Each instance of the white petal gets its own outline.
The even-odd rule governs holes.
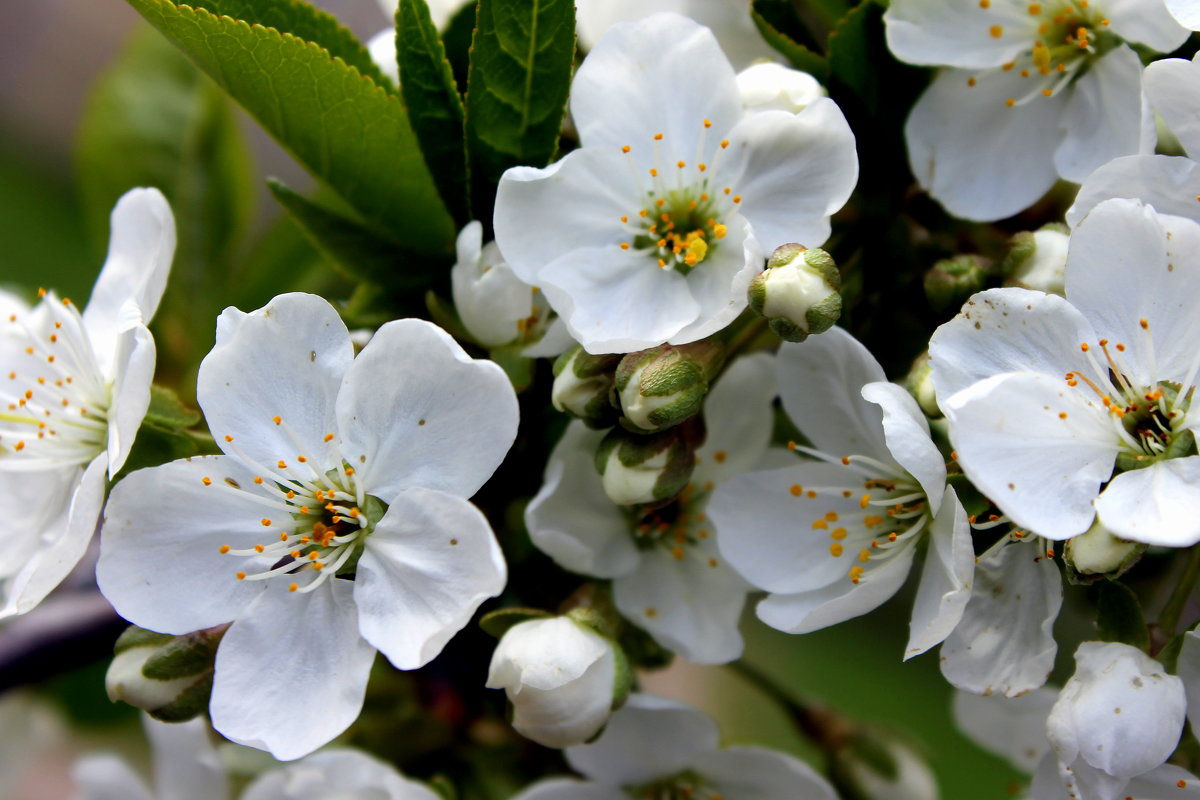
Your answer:
[[[1063,379],[1038,373],[1007,373],[982,381],[941,402],[951,420],[951,438],[961,467],[978,489],[1000,507],[1019,526],[1051,539],[1066,539],[1088,530],[1094,518],[1093,500],[1111,474],[1121,440],[1109,415],[1099,404],[1088,399],[1081,387],[1069,387]]]
[[[73,800],[156,800],[150,794],[142,781],[127,764],[115,756],[105,754],[86,757],[77,762],[71,769],[71,777],[77,785],[78,793],[73,796]]]
[[[771,110],[781,110],[797,114],[817,99],[826,96],[825,91],[819,81],[807,73],[769,61],[754,64],[738,73],[737,82],[743,104],[748,112]]]
[[[1149,125],[1151,112],[1144,100],[1141,87],[1141,60],[1129,46],[1120,46],[1101,57],[1072,85],[1068,102],[1064,111],[1065,135],[1055,154],[1055,165],[1060,176],[1067,180],[1081,182],[1093,171],[1114,158],[1153,150],[1153,140],[1143,141],[1143,129]]]
[[[1077,226],[1087,213],[1104,200],[1115,197],[1140,199],[1162,213],[1186,217],[1200,222],[1200,202],[1195,201],[1200,192],[1200,163],[1187,158],[1158,155],[1136,155],[1117,159],[1101,167],[1084,181],[1074,203],[1065,216],[1069,225]]]
[[[1116,476],[1095,501],[1096,510],[1102,524],[1118,537],[1133,541],[1172,547],[1186,547],[1200,541],[1200,455],[1159,462],[1143,469],[1129,471]]]
[[[753,225],[754,234],[767,254],[784,243],[796,242],[809,247],[820,247],[829,236],[829,216],[844,206],[858,179],[858,164],[853,133],[836,103],[828,98],[818,98],[798,114],[782,111],[765,111],[748,116],[729,133],[730,147],[721,154],[726,160],[720,166],[720,178],[729,182],[742,197],[739,210]]]
[[[1129,348],[1122,355],[1128,374],[1143,386],[1162,380],[1180,381],[1188,378],[1196,358],[1195,342],[1200,339],[1200,317],[1194,310],[1200,295],[1200,224],[1186,219],[1159,216],[1153,208],[1134,200],[1110,199],[1096,206],[1072,233],[1066,276],[1066,296],[1090,320],[1098,335]]]
[[[1104,6],[1104,11],[1114,32],[1126,40],[1145,45],[1160,52],[1170,52],[1182,45],[1188,37],[1188,31],[1183,25],[1188,24],[1173,13],[1180,0],[1149,0],[1108,0]]]
[[[226,632],[217,653],[210,711],[214,728],[232,741],[268,751],[279,760],[288,761],[308,754],[344,731],[359,715],[375,650],[359,635],[351,582],[333,578],[308,594],[290,593],[282,585],[272,586]]]
[[[447,334],[432,323],[410,319],[390,322],[381,327],[346,372],[336,406],[342,456],[358,471],[358,479],[368,492],[387,502],[405,487],[420,486],[469,497],[495,472],[516,436],[518,411],[515,394],[505,373],[493,362],[473,359]]]
[[[327,749],[289,765],[266,772],[254,781],[240,796],[241,800],[306,800],[318,798],[358,798],[374,800],[438,800],[439,796],[425,785],[408,779],[398,773],[391,765],[354,750]]]
[[[560,779],[545,779],[527,788],[513,798],[513,800],[626,800],[627,795],[617,787],[588,783],[573,779],[558,778]]]
[[[976,3],[946,3],[933,0],[895,0],[884,15],[888,47],[898,59],[912,64],[952,66],[970,68],[992,68],[1012,60],[1029,47],[1034,34],[1034,24],[1022,3],[997,2],[985,8]],[[1003,36],[992,35],[991,28],[998,24],[1004,30]]]
[[[918,100],[904,125],[910,164],[920,184],[953,215],[976,221],[994,221],[1027,209],[1051,188],[1057,178],[1053,153],[1062,136],[1060,124],[1067,97],[1063,94],[1047,98],[1039,94],[1009,108],[1007,99],[1021,99],[1031,91],[1016,70],[1005,71],[997,69],[980,72],[944,69]]]
[[[761,245],[752,232],[750,224],[736,213],[725,217],[729,232],[720,243],[709,250],[709,256],[686,276],[686,284],[692,300],[699,306],[695,319],[670,336],[668,341],[673,344],[685,344],[708,336],[726,327],[746,308],[749,285],[762,268],[765,257]]]
[[[730,130],[743,113],[734,72],[710,30],[685,17],[674,14],[656,14],[636,23],[614,25],[597,43],[578,70],[572,84],[571,111],[584,146],[606,145],[616,148],[626,145],[649,149],[652,135],[661,132],[680,157],[690,158],[705,131],[704,120],[710,121],[717,138]]]
[[[543,334],[541,339],[528,346],[522,351],[522,355],[528,358],[556,357],[576,344],[565,323],[560,317],[554,316]]]
[[[671,776],[701,763],[701,759],[717,749],[719,742],[717,727],[706,715],[681,702],[645,694],[634,694],[613,716],[598,740],[594,743],[567,748],[564,754],[572,768],[590,778],[607,785],[618,786],[647,783],[654,780]]]
[[[125,462],[150,403],[150,389],[155,369],[156,351],[153,336],[142,322],[139,315],[119,327],[112,367],[112,393],[108,416],[108,473],[115,476]],[[138,313],[136,307],[129,303],[122,308],[126,315]]]
[[[542,488],[526,508],[525,521],[533,543],[563,568],[580,574],[606,578],[617,577],[634,571],[641,557],[632,539],[628,521],[622,512],[604,493],[600,476],[595,470],[593,454],[604,434],[587,428],[582,422],[572,421],[548,459]]]
[[[946,401],[957,392],[994,375],[1007,372],[1036,372],[1059,378],[1069,371],[1087,366],[1078,355],[1081,342],[1095,342],[1095,333],[1084,316],[1062,297],[1024,289],[1006,288],[988,290],[972,296],[957,316],[937,329],[930,342],[930,365],[937,396],[946,413]]]
[[[1061,577],[1052,559],[1046,558],[1037,544],[1001,542],[982,556],[976,566],[972,594],[959,625],[946,640],[940,652],[942,674],[957,688],[983,695],[1000,694],[1013,698],[1043,685],[1053,665],[1057,647],[1051,631],[1062,602]]]
[[[1125,792],[1139,800],[1186,800],[1200,797],[1200,778],[1177,766],[1170,764],[1165,764],[1130,780]]]
[[[239,453],[263,466],[271,466],[303,455],[315,464],[331,469],[335,444],[324,442],[325,434],[335,431],[334,403],[344,374],[354,355],[347,328],[329,302],[314,295],[294,293],[278,296],[261,309],[248,314],[228,307],[218,319],[216,344],[200,365],[197,381],[197,397],[213,436],[226,452]],[[233,443],[226,444],[225,436],[233,436]],[[273,422],[278,416],[286,425]]]
[[[1144,90],[1153,106],[1188,154],[1195,158],[1200,156],[1200,93],[1197,89],[1197,82],[1200,77],[1200,63],[1183,59],[1173,58],[1154,62],[1145,69],[1143,79]]]
[[[1114,642],[1083,642],[1076,652],[1076,672],[1064,687],[1048,718],[1047,734],[1063,762],[1070,763],[1078,758],[1114,777],[1129,779],[1158,766],[1174,751],[1182,731],[1186,699],[1181,679],[1167,674],[1161,664],[1131,646]]]
[[[384,653],[398,669],[415,669],[435,657],[455,633],[462,629],[482,602],[501,593],[506,577],[506,563],[485,516],[469,502],[450,494],[418,487],[401,491],[369,537],[358,566],[353,595],[359,610],[359,627],[364,638]]]
[[[944,458],[930,437],[928,421],[909,392],[896,384],[885,382],[874,382],[861,387],[862,398],[878,405],[882,413],[882,423],[886,444],[893,459],[920,483],[922,489],[931,502],[939,502],[945,488],[946,471]]]
[[[1046,719],[1057,697],[1057,692],[1041,688],[1018,697],[1010,698],[999,695],[987,697],[956,690],[953,700],[953,714],[956,725],[980,747],[1006,759],[1023,772],[1032,773],[1050,747],[1045,737]]]
[[[821,588],[796,594],[771,594],[757,606],[758,617],[771,626],[789,633],[808,633],[834,625],[869,612],[888,600],[901,588],[908,574],[915,551],[913,547],[906,547],[900,552],[890,556],[885,563],[866,572],[856,584],[844,575],[836,582]],[[845,568],[857,562],[848,559]]]
[[[451,288],[455,308],[468,331],[485,346],[496,347],[514,343],[524,332],[523,323],[536,312],[534,300],[537,293],[531,286],[518,278],[504,261],[495,242],[482,246],[482,225],[475,220],[464,227],[456,240],[457,260],[451,270]]]
[[[1048,753],[1039,764],[1032,781],[1030,800],[1058,800],[1078,798],[1085,800],[1125,800],[1129,795],[1126,789],[1127,780],[1110,776],[1101,770],[1095,769],[1079,758],[1070,764],[1065,764],[1053,753]]]
[[[807,800],[836,800],[837,795],[827,781],[808,765],[793,756],[760,747],[744,746],[727,748],[706,755],[695,768],[700,775],[710,780],[722,796],[739,800],[793,800],[798,797]]]
[[[1200,0],[1166,0],[1166,7],[1174,18],[1182,25],[1192,30],[1200,30]]]
[[[867,455],[887,461],[891,459],[883,431],[881,410],[861,396],[861,388],[867,383],[886,380],[883,370],[864,346],[841,328],[834,327],[799,344],[785,343],[778,352],[777,365],[780,394],[785,411],[798,428],[813,442],[816,448],[834,456]]]
[[[126,301],[132,299],[141,311],[144,320],[149,321],[154,315],[166,285],[176,244],[175,222],[170,207],[161,193],[155,188],[132,189],[120,198],[111,214],[111,232],[107,259],[94,287],[83,317],[95,350],[104,365],[113,351],[119,311]]]
[[[742,654],[743,644],[738,625],[749,585],[718,556],[717,550],[710,540],[683,548],[684,558],[678,561],[670,551],[662,547],[643,553],[639,566],[633,573],[617,578],[613,585],[614,600],[619,610],[627,617],[646,630],[662,645],[677,652],[690,662],[701,664],[723,664],[738,658]]]
[[[260,525],[266,514],[278,513],[262,501],[269,494],[253,484],[254,473],[230,456],[206,456],[172,462],[158,467],[133,472],[117,484],[108,503],[96,576],[103,594],[127,620],[151,630],[180,634],[225,623],[237,618],[264,589],[266,581],[238,581],[234,573],[263,571],[272,565],[266,558],[251,559],[221,553],[219,548],[227,543],[233,549],[249,549],[279,534]],[[234,481],[241,489],[235,489],[226,479]],[[212,485],[202,483],[206,476]]]
[[[861,485],[862,477],[848,468],[809,462],[800,462],[790,468],[745,474],[730,479],[716,488],[706,510],[717,528],[720,551],[733,568],[758,588],[781,594],[808,592],[833,584],[850,583],[846,576],[853,558],[831,556],[827,514],[853,519],[864,514],[857,497],[844,498],[840,488]],[[829,488],[814,498],[806,492]]]
[[[728,367],[706,397],[703,412],[707,431],[704,444],[696,450],[696,463],[691,483],[702,486],[708,481],[718,484],[728,478],[752,469],[760,462],[770,443],[773,425],[772,403],[777,393],[774,357],[761,353],[739,358]]]
[[[910,636],[905,652],[906,659],[926,651],[946,638],[959,623],[970,597],[975,564],[971,530],[966,514],[952,487],[946,486],[936,517],[930,528],[930,542],[910,624]]]
[[[227,800],[229,796],[228,780],[225,768],[210,740],[208,722],[203,716],[183,723],[161,723],[144,714],[142,721],[147,737],[150,741],[154,764],[156,800]]]

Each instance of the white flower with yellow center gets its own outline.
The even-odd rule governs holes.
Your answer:
[[[783,408],[816,448],[796,447],[817,461],[792,461],[792,466],[735,477],[717,488],[708,510],[718,528],[721,554],[754,585],[771,593],[757,608],[758,616],[773,627],[792,633],[812,632],[870,611],[891,597],[906,580],[919,542],[928,537],[930,545],[913,615],[906,656],[917,655],[943,640],[958,623],[970,593],[974,561],[967,515],[946,483],[946,464],[930,437],[926,419],[906,390],[885,380],[884,373],[866,349],[842,329],[833,328],[800,344],[784,344],[778,358],[778,375]]]
[[[228,308],[218,320],[217,343],[200,367],[197,397],[223,455],[188,459],[133,473],[116,486],[109,504],[97,574],[101,590],[125,618],[146,629],[177,635],[232,622],[218,649],[210,710],[216,728],[230,739],[267,750],[285,761],[306,754],[343,731],[357,717],[376,648],[400,669],[414,669],[434,658],[486,598],[497,595],[505,583],[506,565],[486,519],[467,499],[491,476],[516,436],[516,397],[502,370],[490,362],[473,360],[440,328],[419,320],[399,320],[382,326],[356,359],[346,327],[328,302],[311,295],[288,294],[249,314]]]
[[[639,22],[615,25],[583,62],[572,84],[571,109],[583,146],[543,170],[520,166],[505,173],[498,188],[495,217],[496,241],[512,269],[524,282],[539,286],[578,342],[593,353],[634,351],[664,343],[688,343],[720,330],[745,308],[748,283],[762,268],[763,254],[789,241],[816,248],[829,236],[829,216],[844,204],[858,179],[853,135],[838,107],[828,98],[817,97],[798,113],[782,110],[746,112],[733,70],[709,30],[677,14],[656,14]]]
[[[70,571],[83,555],[99,520],[107,478],[122,468],[148,407],[155,364],[155,344],[146,324],[155,312],[166,284],[175,245],[174,219],[165,198],[155,189],[135,189],[123,196],[112,212],[112,232],[107,260],[83,313],[68,299],[43,290],[39,304],[30,309],[16,297],[0,293],[0,490],[11,510],[6,538],[6,557],[0,565],[0,617],[25,613],[37,605]]]
[[[1069,244],[1065,298],[1019,289],[986,290],[970,299],[958,317],[936,330],[930,345],[932,373],[939,401],[948,418],[958,461],[972,482],[1020,527],[1051,539],[1066,539],[1087,531],[1098,514],[1101,524],[1119,538],[1180,548],[1200,541],[1200,464],[1194,436],[1200,417],[1192,407],[1200,372],[1200,317],[1195,312],[1200,293],[1200,225],[1190,220],[1162,215],[1136,201],[1115,198],[1099,205],[1075,228]]]
[[[1010,216],[1034,204],[1059,178],[1079,182],[1098,167],[1117,157],[1153,150],[1153,121],[1141,93],[1141,60],[1126,41],[1166,53],[1181,45],[1189,33],[1170,16],[1161,0],[894,0],[885,15],[889,48],[898,59],[913,64],[945,67],[913,108],[905,127],[910,163],[919,182],[955,216],[986,221]]]

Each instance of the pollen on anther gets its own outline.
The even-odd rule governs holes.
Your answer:
[[[222,554],[227,554],[231,550],[231,546],[227,544],[220,546],[219,551]]]
[[[970,87],[974,87],[977,83],[976,77],[969,77],[966,84]]]
[[[283,460],[279,460],[277,463],[277,467],[280,469],[286,469],[287,467],[286,462]]]
[[[260,522],[264,527],[270,527],[271,523],[271,520],[267,518],[264,518],[260,520]]]
[[[799,484],[793,484],[789,490],[792,495],[797,497],[801,496],[803,492],[803,487]]]
[[[1142,329],[1146,330],[1149,326],[1148,321],[1144,318],[1139,319],[1139,324]]]
[[[867,508],[870,502],[871,498],[871,494],[864,494],[860,499],[859,503],[861,508]]]
[[[226,442],[231,442],[235,439],[232,435],[225,435],[224,438]]]
[[[1015,98],[1011,98],[1006,99],[1005,104],[1009,107],[1014,107],[1016,102]]]
[[[260,485],[263,483],[263,478],[260,476],[256,476],[253,480],[254,483]]]
[[[656,168],[650,168],[649,170],[649,174],[653,177],[657,177],[658,176],[658,172]]]
[[[306,463],[307,462],[307,458],[306,457],[302,455],[298,455],[297,458],[298,462],[302,463]]]
[[[1049,88],[1047,88],[1042,90],[1043,97],[1044,96],[1049,97],[1053,95],[1053,90]]]
[[[1004,30],[1003,26],[998,25],[994,25],[989,28],[989,34],[994,38],[1001,38],[1003,34]]]
[[[212,484],[212,482],[211,478],[206,476],[202,478],[202,481],[203,485],[208,486]]]
[[[841,463],[848,466],[851,462],[849,457],[842,457],[841,459]]]
[[[281,424],[282,420],[281,416],[275,415],[277,416],[272,417],[273,422],[277,425],[277,426]]]
[[[653,137],[655,141],[660,141],[664,138],[664,134],[660,132],[661,133],[656,133]]]
[[[334,437],[334,433],[327,433],[324,437],[324,441],[327,442],[331,441]]]
[[[291,583],[288,588],[289,592],[293,592],[297,591],[299,587],[297,583]]]
[[[686,167],[686,162],[682,160],[681,160],[677,162],[677,166],[678,168],[682,168]]]
[[[256,552],[260,553],[264,552],[265,548],[262,544],[258,544],[253,547],[254,548]]]
[[[835,557],[839,557],[843,555],[844,549],[843,545],[837,542],[833,542],[835,543],[830,544],[829,549],[830,554]]]
[[[626,154],[630,152],[631,148],[629,145],[626,145],[621,147],[622,153],[626,153]]]
[[[244,580],[246,577],[246,573],[240,571],[236,573],[236,578],[239,580]]]

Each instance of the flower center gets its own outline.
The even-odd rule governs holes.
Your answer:
[[[705,778],[689,770],[675,776],[649,784],[627,788],[627,795],[635,800],[724,800],[725,795],[720,792]]]
[[[707,142],[711,122],[704,119],[702,134],[690,159],[675,152],[661,132],[653,135],[650,145],[635,152],[632,146],[622,146],[622,152],[630,157],[627,161],[637,194],[643,198],[643,204],[634,214],[621,216],[623,239],[619,245],[624,250],[634,249],[647,254],[663,269],[673,269],[685,275],[714,253],[729,229],[722,221],[743,199],[731,187],[718,181],[721,154],[731,145],[728,139],[721,140],[715,147]]]
[[[70,300],[41,289],[42,302],[25,314],[11,313],[4,328],[0,328],[0,349],[7,371],[0,378],[0,459],[23,462],[30,469],[87,463],[106,449],[108,432],[107,416],[111,390],[101,373],[80,314]]]
[[[700,489],[689,483],[675,501],[667,505],[653,510],[633,520],[632,531],[635,543],[643,550],[662,548],[668,551],[675,560],[681,561],[690,557],[702,557],[710,568],[717,568],[721,562],[707,553],[697,549],[701,543],[711,539],[711,527],[704,511],[712,490],[711,483]]]

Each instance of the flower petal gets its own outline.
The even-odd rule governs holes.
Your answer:
[[[617,787],[601,785],[574,779],[559,778],[555,779],[545,779],[528,787],[512,799],[514,800],[626,800],[627,795]]]
[[[1165,764],[1130,780],[1125,791],[1140,800],[1187,800],[1191,798],[1200,798],[1200,778],[1184,769],[1172,764]]]
[[[719,245],[709,250],[710,255],[686,276],[686,284],[692,300],[699,306],[696,318],[669,337],[668,341],[673,344],[685,344],[703,338],[723,329],[747,307],[747,291],[752,280],[762,269],[764,258],[762,247],[753,234],[749,223],[741,216],[733,214],[724,218],[728,225],[728,233]]]
[[[718,484],[730,477],[750,470],[760,462],[770,443],[773,425],[772,403],[777,393],[774,357],[760,353],[739,358],[730,364],[705,399],[703,412],[707,432],[704,444],[696,450],[696,463],[692,479],[692,484],[702,486],[709,481]]]
[[[1066,219],[1071,226],[1078,226],[1080,222],[1092,209],[1105,200],[1114,197],[1139,199],[1155,208],[1162,214],[1169,214],[1200,221],[1200,203],[1195,198],[1200,195],[1200,163],[1187,158],[1158,155],[1135,155],[1116,159],[1101,167],[1085,179],[1073,204],[1067,212]]]
[[[113,352],[120,309],[128,300],[133,300],[141,312],[143,320],[149,321],[154,315],[165,288],[176,244],[175,222],[169,205],[159,190],[154,188],[138,188],[129,191],[119,199],[111,214],[111,234],[106,262],[97,280],[83,315],[84,323],[102,365],[107,365]]]
[[[785,800],[789,798],[803,798],[807,800],[836,800],[837,795],[827,781],[809,766],[795,757],[762,747],[741,746],[727,748],[705,755],[702,762],[695,764],[696,772],[711,781],[714,787],[722,796],[742,800]]]
[[[280,506],[262,489],[255,489],[254,474],[232,456],[207,456],[178,461],[131,473],[114,487],[106,512],[96,577],[102,592],[124,618],[142,627],[161,632],[181,634],[229,622],[238,617],[265,588],[265,581],[236,580],[236,571],[257,572],[271,567],[266,558],[244,558],[220,553],[221,546],[227,544],[234,550],[249,549],[273,534],[259,523],[265,513]]]
[[[336,408],[342,455],[357,471],[357,478],[368,492],[390,504],[392,497],[407,487],[426,487],[470,498],[494,473],[516,437],[518,412],[515,394],[505,373],[494,362],[472,359],[445,331],[423,320],[409,319],[390,322],[381,327],[345,373]]]
[[[542,488],[526,508],[525,521],[533,543],[563,568],[584,575],[611,578],[627,574],[635,569],[641,557],[632,539],[628,522],[620,509],[608,499],[593,463],[593,454],[604,434],[587,428],[582,422],[572,421],[548,459]]]
[[[1023,772],[1030,773],[1034,772],[1042,758],[1051,748],[1045,737],[1046,719],[1057,697],[1057,692],[1044,688],[1039,688],[1021,696],[1009,698],[1002,695],[983,696],[956,690],[953,700],[953,714],[956,725],[980,747],[1007,760]]]
[[[1105,3],[1104,11],[1112,30],[1124,39],[1141,44],[1160,52],[1170,52],[1181,46],[1189,36],[1188,30],[1182,25],[1188,24],[1175,13],[1179,0],[1153,0],[1149,3],[1142,0],[1109,0]]]
[[[717,727],[706,715],[681,702],[646,694],[634,694],[613,716],[601,736],[594,743],[570,747],[564,751],[568,763],[577,771],[605,785],[620,786],[644,783],[674,775],[688,768],[697,766],[720,745]]]
[[[944,69],[921,96],[906,121],[905,132],[910,164],[920,184],[954,216],[977,221],[991,221],[1008,217],[1029,207],[1051,188],[1057,178],[1053,153],[1062,136],[1060,125],[1067,94],[1030,97],[1027,102],[1007,106],[1007,100],[1024,98],[1030,90],[1016,71],[995,69],[977,73],[964,70]]]
[[[155,343],[152,335],[141,319],[137,309],[131,302],[123,306],[113,355],[111,400],[108,415],[108,435],[107,446],[109,475],[115,476],[124,464],[149,406],[156,359]]]
[[[359,634],[352,585],[347,581],[332,579],[308,594],[289,593],[281,584],[270,586],[225,633],[217,652],[210,711],[214,728],[231,741],[265,750],[284,762],[307,755],[345,730],[359,715],[375,650]]]
[[[1191,630],[1184,633],[1182,646],[1179,652],[1177,664],[1177,674],[1183,682],[1187,698],[1188,718],[1194,729],[1200,722],[1200,632]]]
[[[485,517],[475,506],[451,493],[412,487],[397,495],[369,538],[359,562],[353,589],[361,634],[399,669],[416,669],[434,658],[454,635],[465,626],[481,602],[502,592],[507,574],[504,557]]]
[[[1011,698],[1042,686],[1052,668],[1057,647],[1051,631],[1063,599],[1059,569],[1050,558],[1046,558],[1037,544],[1009,543],[1002,541],[984,554],[977,563],[971,597],[959,624],[946,640],[940,654],[942,673],[951,684],[960,689],[982,695],[1001,694]]]
[[[1200,77],[1200,64],[1194,57],[1192,61],[1176,58],[1159,60],[1149,65],[1143,75],[1144,90],[1154,108],[1189,155],[1195,158],[1200,157],[1200,92],[1195,88]],[[1200,2],[1198,4],[1198,23],[1200,23]]]
[[[1021,4],[1005,2],[985,5],[974,3],[945,3],[934,0],[895,0],[884,15],[888,47],[897,59],[912,64],[982,69],[995,68],[1014,59],[1025,50],[1036,35],[1034,21]],[[992,28],[1000,25],[1002,35],[996,36]]]
[[[229,800],[229,782],[224,765],[210,740],[208,721],[202,717],[180,723],[161,723],[145,714],[142,719],[145,732],[150,742],[154,765],[156,800]]]
[[[905,660],[922,653],[945,640],[959,623],[971,594],[975,562],[971,530],[966,514],[953,488],[947,485],[936,516],[930,527],[930,542],[915,601],[910,626],[910,636],[905,652]]]
[[[150,794],[142,781],[127,764],[114,755],[102,754],[83,757],[71,769],[71,777],[77,786],[78,793],[73,796],[75,800],[156,800]]]
[[[227,452],[243,455],[245,460],[269,467],[302,455],[319,466],[332,468],[336,444],[324,440],[326,434],[335,430],[334,403],[343,377],[354,355],[347,329],[330,303],[314,295],[293,293],[277,296],[264,307],[248,314],[228,307],[218,319],[216,344],[200,365],[197,381],[197,397],[213,436]],[[274,422],[278,416],[286,425]]]
[[[353,797],[374,800],[439,800],[439,795],[423,784],[406,778],[400,774],[390,765],[359,751],[351,750],[327,749],[284,767],[271,770],[259,776],[240,796],[240,800],[307,800],[319,798]]]
[[[893,460],[916,479],[931,502],[939,502],[945,489],[946,471],[944,458],[930,437],[928,421],[911,394],[899,385],[886,382],[874,382],[862,386],[861,394],[864,399],[879,406],[882,413],[882,423],[886,444]]]
[[[1200,30],[1200,0],[1166,0],[1166,6],[1171,15],[1182,25],[1192,30]]]
[[[720,180],[727,180],[743,198],[738,209],[752,223],[754,235],[768,254],[782,244],[796,242],[809,247],[820,247],[830,235],[829,217],[846,203],[857,181],[859,168],[854,135],[836,103],[828,98],[818,98],[797,114],[785,111],[766,111],[746,116],[729,134],[730,146],[723,154],[726,159],[720,166]]]
[[[1102,524],[1119,538],[1169,547],[1186,547],[1200,541],[1200,455],[1159,462],[1143,469],[1124,472],[1113,479],[1095,501],[1095,508]]]

